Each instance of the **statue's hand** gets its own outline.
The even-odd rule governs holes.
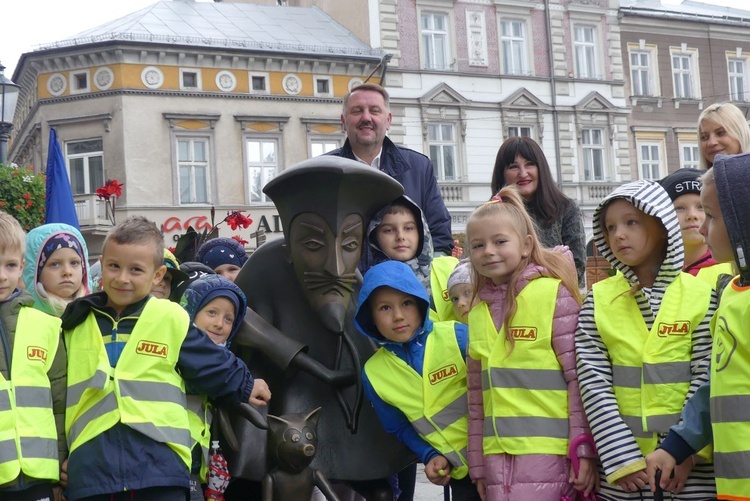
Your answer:
[[[352,370],[331,370],[330,380],[330,384],[337,386],[348,386],[356,382],[357,377],[356,373]]]
[[[330,369],[304,352],[299,352],[292,360],[291,365],[298,369],[303,371],[317,378],[327,384],[334,386],[347,386],[356,382],[357,378],[357,374],[353,369],[345,370],[338,370]]]

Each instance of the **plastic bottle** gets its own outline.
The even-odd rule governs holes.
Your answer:
[[[227,462],[220,449],[219,441],[214,440],[211,447],[209,457],[207,486],[206,493],[206,500],[219,501],[225,501],[224,494],[231,478],[228,469]]]

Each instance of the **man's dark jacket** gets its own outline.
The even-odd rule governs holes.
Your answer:
[[[434,250],[450,255],[453,247],[453,239],[451,231],[451,218],[440,193],[431,160],[426,156],[411,149],[395,145],[389,138],[385,136],[383,144],[380,162],[380,170],[386,173],[403,185],[405,194],[422,209],[428,224],[432,237]],[[343,147],[330,152],[327,154],[356,160],[348,138]]]

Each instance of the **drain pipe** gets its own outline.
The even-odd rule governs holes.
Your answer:
[[[551,100],[553,124],[553,130],[555,146],[555,154],[557,181],[558,187],[562,188],[562,172],[560,146],[559,119],[558,114],[556,92],[556,82],[553,55],[551,20],[550,4],[549,0],[544,0],[547,38],[548,57],[549,59]]]

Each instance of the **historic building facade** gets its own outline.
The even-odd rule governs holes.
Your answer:
[[[210,222],[210,209],[214,206],[219,221],[229,210],[249,210],[254,222],[252,228],[234,231],[255,246],[254,232],[262,228],[270,238],[282,234],[275,208],[260,190],[269,179],[288,166],[338,147],[344,139],[340,123],[341,99],[348,90],[369,78],[379,83],[382,52],[365,44],[319,9],[165,0],[125,17],[22,56],[12,79],[22,87],[8,159],[20,164],[45,165],[50,126],[55,128],[63,145],[82,230],[95,257],[111,222],[94,192],[109,178],[125,183],[124,195],[117,203],[117,219],[139,212],[163,226],[169,240],[191,225],[200,229]]]
[[[633,176],[642,179],[658,179],[679,168],[699,166],[699,150],[696,121],[705,107],[718,102],[731,102],[747,113],[750,107],[750,11],[713,6],[687,0],[680,5],[662,5],[652,0],[621,0],[620,19],[622,54],[627,63],[628,81],[626,88],[627,98],[632,110],[629,133],[630,155],[633,160]]]

